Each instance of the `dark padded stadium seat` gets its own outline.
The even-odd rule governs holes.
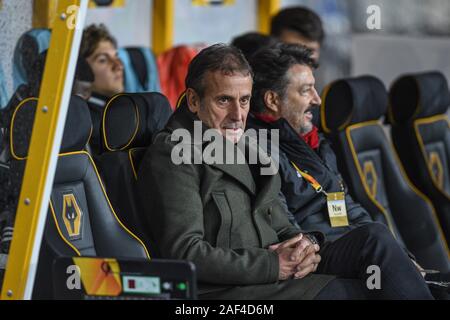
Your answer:
[[[26,53],[28,57],[22,57],[20,61],[28,59],[27,62],[20,62],[25,65],[27,70],[25,73],[25,67],[17,68],[22,70],[21,76],[19,76],[17,82],[20,83],[16,88],[14,93],[0,111],[1,111],[0,124],[0,128],[8,128],[12,114],[20,102],[29,97],[35,97],[39,95],[40,85],[44,70],[47,52],[48,51],[44,51],[39,54],[35,52],[36,56],[32,57],[33,51],[31,51]]]
[[[55,174],[55,178],[42,242],[34,294],[35,298],[51,298],[51,287],[47,284],[51,277],[52,263],[56,257],[67,256],[93,256],[121,258],[133,258],[150,259],[148,252],[142,241],[128,229],[119,219],[109,200],[95,165],[89,153],[84,150],[92,130],[92,126],[87,104],[83,99],[75,96],[71,99],[63,138]],[[30,136],[27,132],[24,140],[22,120],[33,118],[37,103],[24,103],[16,110],[11,126],[13,137],[11,145],[11,152],[17,162],[24,163],[27,158]],[[15,132],[22,132],[21,138],[14,136]]]
[[[131,47],[127,48],[120,48],[118,51],[118,55],[124,66],[124,76],[125,92],[131,92],[135,93],[142,92],[160,92],[160,83],[158,70],[155,57],[150,48],[144,47]]]
[[[19,39],[15,48],[13,60],[13,75],[14,89],[15,93],[10,97],[6,97],[6,92],[0,92],[2,96],[0,100],[1,117],[0,118],[0,127],[4,128],[8,128],[12,114],[20,102],[26,98],[38,96],[46,59],[46,53],[50,42],[51,32],[49,29],[31,29],[23,34]],[[1,83],[1,74],[0,81]]]
[[[5,137],[6,147],[1,156],[0,193],[0,254],[8,254],[14,228],[15,215],[21,188],[25,162],[20,160],[20,154],[28,152],[22,149],[22,143],[29,140],[34,119],[34,112],[37,102],[37,98],[27,98],[20,101],[15,101],[17,110],[29,111],[27,112],[8,112],[8,117],[3,124],[9,126],[5,132]],[[15,142],[13,149],[17,151],[16,159],[14,160],[10,145]],[[21,124],[18,126],[11,125],[11,118],[17,119],[15,121]],[[12,129],[14,132],[14,141],[10,138]],[[11,111],[15,111],[11,106]]]
[[[322,127],[332,142],[335,151],[338,157],[338,164],[349,185],[353,195],[369,212],[374,220],[386,223],[397,238],[403,242],[425,268],[432,268],[444,271],[449,271],[449,252],[433,206],[429,200],[411,184],[400,163],[379,119],[385,114],[388,100],[386,89],[381,81],[371,76],[364,76],[357,78],[339,80],[329,85],[325,90],[321,109],[321,119]]]
[[[450,133],[449,120],[446,113],[450,104],[450,96],[448,84],[444,75],[439,72],[430,72],[426,73],[406,75],[399,78],[392,86],[390,92],[390,106],[388,112],[388,119],[392,126],[392,140],[407,173],[415,185],[431,199],[435,207],[448,244],[450,243]]]
[[[47,51],[43,51],[39,53],[39,49],[38,40],[31,36],[30,33],[36,35],[35,33],[30,31],[22,36],[17,45],[14,60],[14,80],[17,85],[14,93],[5,104],[1,106],[0,111],[0,129],[6,138],[9,136],[8,129],[10,125],[10,121],[13,113],[20,102],[29,97],[35,97],[39,95],[40,86],[45,64]],[[9,161],[9,142],[4,140],[0,140],[0,161]],[[43,38],[45,38],[45,33],[49,35],[49,31],[45,29],[33,30]],[[40,46],[46,47],[45,43]],[[45,42],[42,38],[41,42]]]
[[[137,174],[140,162],[152,140],[155,133],[164,128],[172,112],[167,98],[160,93],[144,93],[140,94],[120,94],[110,99],[104,110],[102,126],[102,132],[104,152],[96,158],[99,168],[114,207],[118,208],[122,221],[144,240],[152,250],[151,241],[141,230],[141,212],[136,195],[136,185]]]

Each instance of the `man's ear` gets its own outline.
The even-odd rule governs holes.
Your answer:
[[[200,108],[200,100],[198,94],[192,88],[188,88],[186,91],[186,95],[187,103],[189,109],[192,113],[197,114]]]
[[[280,105],[280,97],[275,91],[269,90],[265,92],[264,97],[264,101],[265,105],[269,112],[275,115],[279,116],[280,110],[281,112]]]

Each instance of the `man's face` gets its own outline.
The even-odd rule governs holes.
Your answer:
[[[317,107],[321,104],[321,100],[317,92],[314,87],[315,81],[311,67],[297,64],[289,69],[286,76],[289,82],[284,95],[280,100],[280,105],[278,109],[278,115],[288,121],[291,126],[300,134],[305,134],[309,132],[313,129],[312,119],[313,119],[312,109]]]
[[[92,91],[109,97],[119,93],[123,92],[124,88],[123,79],[123,66],[117,55],[117,51],[113,44],[109,41],[101,41],[94,53],[87,58],[87,60],[95,76],[95,80],[92,86]]]
[[[321,46],[319,42],[309,40],[297,32],[296,31],[288,30],[283,30],[279,38],[282,42],[289,44],[294,44],[301,45],[305,46],[313,51],[313,53],[312,57],[317,64],[319,62]]]
[[[234,143],[238,142],[244,133],[246,121],[249,110],[253,82],[250,75],[244,75],[240,73],[236,73],[229,75],[224,74],[220,71],[214,72],[207,72],[204,79],[205,87],[204,96],[200,99],[193,89],[188,89],[187,93],[188,103],[191,112],[196,113],[200,120],[205,123],[208,127],[218,130],[221,134]]]

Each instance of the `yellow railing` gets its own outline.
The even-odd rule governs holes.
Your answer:
[[[47,60],[42,82],[29,151],[29,154],[25,171],[17,211],[13,237],[10,249],[1,296],[2,299],[30,299],[32,292],[42,236],[48,208],[50,193],[52,188],[58,153],[62,137],[74,75],[84,20],[88,5],[88,0],[59,0],[55,17]]]
[[[174,2],[176,0],[153,0],[153,8],[152,31],[152,48],[154,52],[158,55],[171,48],[173,44],[174,24],[174,9],[175,11]]]
[[[269,34],[270,30],[270,23],[273,15],[275,15],[278,11],[280,7],[280,0],[258,0],[258,31],[264,34]]]

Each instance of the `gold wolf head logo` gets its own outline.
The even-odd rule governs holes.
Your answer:
[[[63,206],[62,217],[67,231],[70,238],[79,237],[81,232],[81,224],[82,212],[79,207],[74,195],[72,194],[65,194],[63,197]]]

